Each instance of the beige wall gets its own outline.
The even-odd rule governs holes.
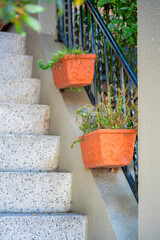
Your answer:
[[[160,240],[160,0],[138,0],[138,56],[139,100],[139,240]]]
[[[50,34],[55,35],[57,30],[56,29],[56,0],[52,0],[52,2],[48,4],[44,2],[46,2],[46,0],[38,0],[39,4],[40,4],[46,8],[46,12],[45,10],[44,12],[39,14],[38,17],[39,21],[41,24],[41,33],[48,34]]]

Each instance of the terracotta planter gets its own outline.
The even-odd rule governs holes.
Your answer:
[[[83,163],[84,163],[85,167],[90,168],[95,168],[100,167],[111,168],[129,165],[130,164],[133,157],[134,147],[135,142],[136,138],[136,130],[132,129],[100,129],[84,135],[83,141],[80,143],[81,147]]]
[[[55,84],[58,89],[62,89],[70,87],[83,87],[91,84],[93,80],[94,75],[94,71],[96,55],[94,54],[84,54],[80,55],[65,55],[60,62],[53,64],[53,68],[52,70],[54,81]]]

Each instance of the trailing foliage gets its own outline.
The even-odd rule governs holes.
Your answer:
[[[47,64],[45,65],[42,59],[39,59],[38,62],[39,67],[43,69],[44,70],[46,70],[50,68],[52,69],[54,63],[59,62],[60,62],[62,58],[66,55],[75,55],[77,56],[82,54],[86,54],[86,51],[82,51],[79,49],[69,49],[64,46],[63,45],[62,50],[57,50],[57,52],[53,55],[51,55],[51,60],[47,61]]]
[[[69,87],[69,90],[72,92],[77,92],[75,91],[80,92],[82,91],[82,89],[77,87],[78,88],[74,87],[73,89],[73,87]]]
[[[129,99],[124,102],[123,92],[119,89],[118,88],[117,103],[116,108],[114,102],[114,97],[108,96],[105,101],[106,105],[104,102],[100,103],[96,106],[88,105],[82,107],[82,108],[78,109],[77,114],[76,120],[80,125],[80,130],[84,133],[82,134],[86,134],[99,129],[132,129],[136,128],[137,130],[137,120],[136,116],[137,110],[137,106],[129,103]],[[71,148],[73,148],[74,144],[78,142],[83,141],[83,137],[81,140],[77,140],[75,141],[71,144]],[[131,116],[131,112],[134,108],[134,116]],[[82,119],[79,123],[79,120],[78,116],[82,117]]]

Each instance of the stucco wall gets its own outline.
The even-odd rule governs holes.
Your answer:
[[[48,34],[52,34],[53,36],[56,32],[56,18],[57,20],[56,15],[57,15],[56,10],[56,0],[50,1],[50,3],[46,3],[48,2],[45,0],[38,0],[39,4],[46,8],[46,9],[47,10],[42,13],[38,14],[38,18],[40,23],[41,23],[41,33]]]
[[[138,0],[138,67],[139,89],[139,240],[160,240],[160,0]]]

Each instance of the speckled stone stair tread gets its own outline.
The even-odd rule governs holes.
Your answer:
[[[38,173],[32,172],[34,173],[24,172],[19,173],[15,172],[0,172],[0,212],[61,212],[65,212],[70,210],[71,196],[71,173],[60,173],[62,172],[48,173],[44,172]]]
[[[87,221],[86,216],[78,214],[63,214],[59,213],[57,214],[11,214],[8,216],[3,214],[0,218],[0,229],[3,229],[3,232],[0,231],[0,239],[11,240],[32,240],[30,239],[39,240],[85,240],[87,225],[86,226]]]
[[[0,134],[0,171],[25,172],[34,172],[56,171],[59,154],[60,136],[38,135],[34,135],[12,134]]]
[[[14,103],[31,104],[35,104],[39,103],[40,84],[40,80],[39,79],[29,78],[18,78],[12,79],[8,78],[10,79],[0,79],[0,103]]]
[[[0,133],[13,133],[34,134],[46,134],[48,133],[49,123],[50,107],[46,105],[30,104],[18,104],[0,103],[0,123],[1,121],[0,128]]]
[[[0,53],[6,53],[21,54],[21,55],[25,54],[25,52],[26,38],[24,37],[22,38],[19,34],[15,33],[1,32],[0,33]]]
[[[0,53],[0,78],[6,79],[11,77],[11,78],[15,77],[20,78],[31,78],[32,72],[32,64],[33,58],[32,56],[22,55],[10,54]]]
[[[57,168],[59,155],[60,137],[47,135],[49,127],[50,107],[47,105],[39,105],[39,98],[41,81],[32,77],[32,67],[33,57],[25,55],[25,50],[26,38],[23,38],[17,34],[0,32],[0,129],[0,240],[68,240],[86,240],[86,227],[87,221],[85,216],[78,214],[71,214],[67,212],[71,210],[71,193],[72,173],[64,172],[55,172]]]

